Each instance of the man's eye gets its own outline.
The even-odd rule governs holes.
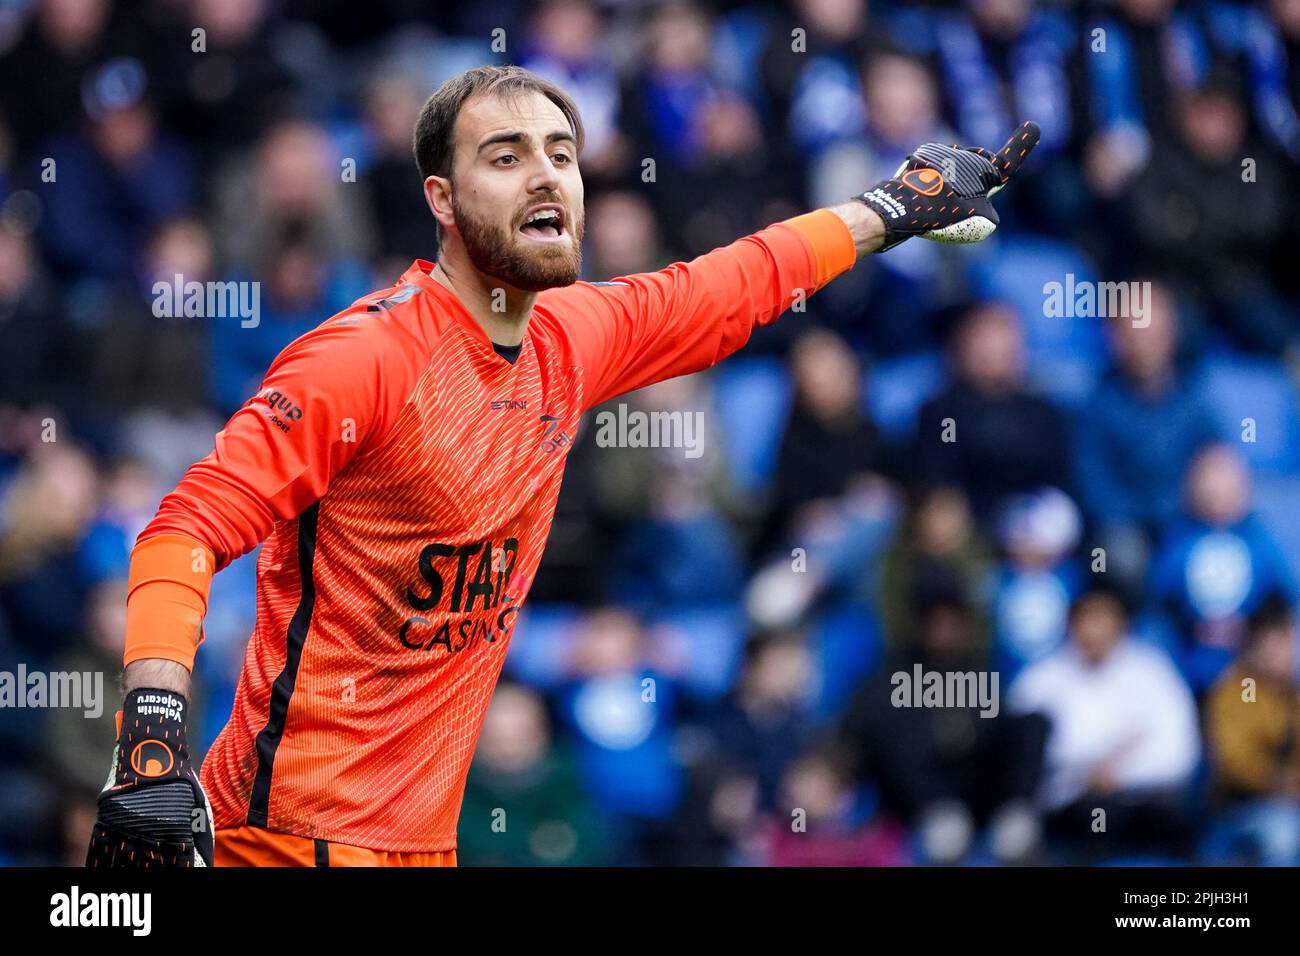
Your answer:
[[[518,160],[517,158],[511,154],[505,154],[494,159],[494,164],[509,165]]]
[[[557,153],[553,158],[553,162],[560,165],[564,165],[572,162],[572,158],[566,153]]]

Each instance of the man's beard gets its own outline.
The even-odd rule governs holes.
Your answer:
[[[471,262],[478,271],[512,287],[531,292],[570,285],[578,279],[581,266],[581,243],[584,227],[583,218],[569,215],[565,226],[572,240],[567,244],[536,244],[535,249],[528,249],[517,233],[492,222],[476,218],[460,206],[453,195],[452,206],[460,234]]]

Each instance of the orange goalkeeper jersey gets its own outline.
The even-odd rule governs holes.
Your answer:
[[[417,260],[396,285],[363,299],[289,345],[272,364],[259,390],[216,437],[214,452],[192,467],[139,538],[180,534],[211,548],[219,568],[265,541],[257,567],[257,617],[238,682],[232,715],[203,762],[201,774],[219,829],[249,825],[383,852],[451,851],[468,767],[517,617],[542,557],[566,461],[583,411],[621,393],[710,366],[743,345],[753,330],[852,265],[856,256],[849,231],[833,213],[821,211],[780,223],[691,261],[605,283],[583,283],[539,293],[516,362],[504,360],[462,304]]]

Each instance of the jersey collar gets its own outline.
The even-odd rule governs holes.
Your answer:
[[[454,293],[436,280],[430,273],[435,264],[427,260],[417,259],[400,278],[402,282],[413,284],[432,295],[439,304],[445,307],[450,315],[463,326],[478,345],[481,356],[492,362],[508,367],[519,364],[530,347],[531,335],[526,327],[519,356],[513,365],[497,353],[487,333]]]

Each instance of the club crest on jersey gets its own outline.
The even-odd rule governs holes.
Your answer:
[[[559,428],[560,417],[544,414],[538,417],[545,426],[540,447],[544,453],[552,453],[559,449],[572,444],[573,436]]]

